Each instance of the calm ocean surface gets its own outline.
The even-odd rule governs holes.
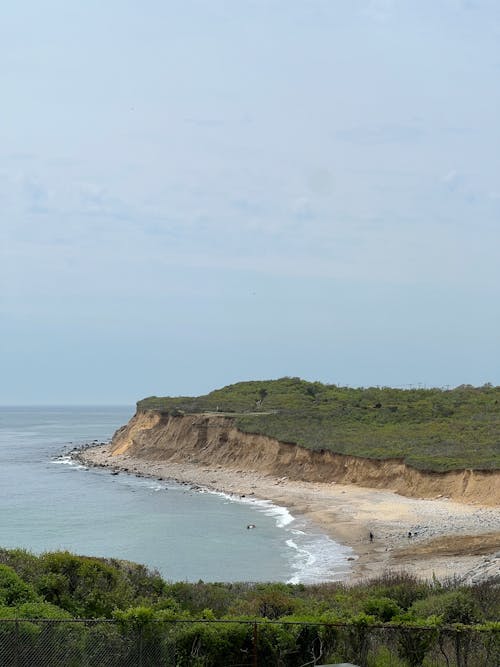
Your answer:
[[[0,546],[21,547],[37,552],[66,548],[80,554],[113,557],[136,561],[158,569],[168,580],[207,581],[279,581],[307,582],[338,579],[348,572],[347,558],[350,550],[311,530],[303,521],[293,518],[286,510],[265,502],[232,499],[213,493],[200,493],[174,483],[164,483],[122,474],[113,477],[107,470],[87,470],[71,462],[65,454],[76,446],[93,441],[107,441],[118,427],[126,423],[133,413],[133,407],[0,407]],[[255,530],[245,529],[249,523],[257,525]]]

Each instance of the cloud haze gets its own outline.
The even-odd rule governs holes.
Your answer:
[[[263,0],[158,2],[76,2],[20,0],[4,9],[0,33],[0,71],[3,93],[0,132],[0,239],[2,403],[130,403],[147,394],[202,392],[241,379],[294,375],[351,385],[423,383],[429,385],[500,383],[499,345],[500,239],[500,7],[494,0],[390,1]]]

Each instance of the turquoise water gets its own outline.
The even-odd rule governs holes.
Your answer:
[[[169,580],[204,581],[262,581],[275,580],[301,582],[340,579],[348,572],[346,558],[351,552],[290,515],[287,510],[265,502],[232,499],[219,494],[201,493],[172,482],[160,482],[123,474],[112,476],[107,470],[87,469],[72,462],[68,454],[72,448],[93,441],[107,441],[118,427],[126,423],[133,413],[132,407],[0,407],[0,544],[5,547],[23,547],[38,553],[46,550],[67,549],[80,554],[113,557],[140,562],[157,569]],[[249,523],[257,525],[255,530],[245,529]]]

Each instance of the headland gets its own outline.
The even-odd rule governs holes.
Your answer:
[[[183,482],[236,495],[270,500],[313,522],[334,539],[352,547],[357,556],[352,565],[353,579],[371,576],[390,568],[409,571],[425,578],[459,576],[469,580],[500,574],[500,472],[497,467],[498,445],[494,446],[499,430],[498,388],[459,388],[455,390],[420,390],[409,394],[400,390],[351,390],[286,378],[262,383],[240,383],[199,398],[147,399],[139,402],[136,415],[114,435],[111,444],[87,449],[77,455],[87,465],[109,466],[114,470]],[[479,426],[474,440],[467,447],[462,443],[463,429],[474,434],[475,421]],[[382,433],[388,434],[387,457],[383,457]],[[288,436],[284,441],[272,435],[286,428]],[[414,446],[427,435],[432,444]],[[382,414],[382,400],[391,408]],[[340,439],[326,440],[332,433]],[[478,467],[473,465],[476,448]],[[461,468],[463,459],[470,465]],[[369,431],[374,432],[370,446]]]

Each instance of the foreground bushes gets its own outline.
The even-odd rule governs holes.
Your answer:
[[[22,666],[41,664],[132,665],[224,666],[232,664],[252,664],[257,655],[259,664],[290,667],[329,660],[348,661],[368,667],[416,667],[423,664],[476,667],[500,665],[500,600],[498,580],[465,587],[454,579],[444,583],[421,581],[409,575],[391,574],[349,587],[341,583],[311,585],[227,583],[169,583],[143,566],[114,560],[82,557],[64,551],[36,556],[23,551],[0,549],[0,664],[12,664],[12,652],[23,652]],[[108,619],[100,621],[80,621],[76,619]]]
[[[343,624],[312,623],[292,621],[175,621],[162,619],[139,608],[125,613],[118,621],[20,621],[10,622],[0,619],[0,664],[18,664],[24,667],[59,667],[63,665],[78,667],[123,667],[129,665],[136,667],[219,667],[259,665],[263,667],[303,667],[307,665],[349,661],[364,667],[497,667],[500,662],[500,626],[458,627],[454,628],[430,627],[417,624],[376,626],[363,616]]]
[[[167,582],[144,566],[116,560],[77,556],[68,552],[54,552],[37,556],[21,550],[0,549],[0,607],[2,615],[10,615],[12,609],[43,609],[38,605],[46,605],[46,616],[53,617],[56,609],[75,618],[115,618],[116,612],[146,607],[159,618],[206,619],[251,618],[273,620],[283,620],[291,617],[348,622],[363,615],[378,623],[438,620],[442,624],[472,625],[498,621],[500,617],[499,580],[466,586],[454,579],[444,583],[423,581],[406,574],[390,574],[362,583],[350,586],[340,583],[329,583],[305,586],[280,583],[258,584],[241,583]]]

